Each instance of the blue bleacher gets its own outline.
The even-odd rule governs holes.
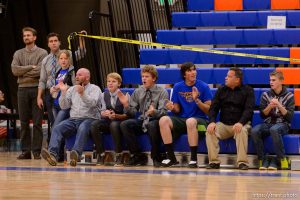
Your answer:
[[[188,2],[187,0],[188,10],[194,10],[203,11],[214,10],[214,0],[200,0],[202,1],[196,0],[189,0]]]
[[[214,10],[214,0],[188,0],[188,10],[193,11],[205,11]],[[271,6],[271,0],[243,0],[243,10],[270,10]]]
[[[215,44],[213,45],[224,44],[249,45],[268,44],[276,45],[291,44],[300,44],[300,29],[296,28],[291,29],[229,29],[216,29],[194,30],[157,30],[157,41],[160,43],[178,45],[208,45]]]
[[[286,154],[291,155],[295,155],[300,154],[300,140],[299,135],[295,134],[289,134],[284,136],[283,135],[284,147],[285,145]],[[229,154],[236,153],[236,147],[234,139],[229,139],[225,140],[220,140],[220,153]],[[187,134],[181,136],[178,140],[174,141],[174,148],[176,152],[189,152],[190,150],[187,140]],[[142,151],[147,152],[151,151],[151,145],[147,134],[143,134],[138,136],[138,140]],[[109,151],[114,151],[114,145],[112,139],[111,134],[103,133],[104,145],[105,149]],[[267,153],[274,154],[274,151],[271,137],[267,137],[265,140],[265,149]],[[198,146],[198,153],[207,153],[207,149],[206,144],[204,138],[199,139]],[[296,111],[292,124],[292,129],[300,129],[299,121],[300,119],[300,111]],[[73,136],[66,139],[66,149],[71,150],[73,145],[75,142],[76,136]],[[263,122],[261,118],[258,111],[255,111],[253,118],[253,125]],[[249,137],[248,146],[248,154],[255,154],[256,151],[250,138]],[[90,138],[87,143],[85,147],[85,151],[91,151],[94,149],[94,145],[92,139]],[[126,143],[125,145],[124,145],[126,150]]]
[[[209,84],[224,84],[225,80],[225,76],[226,76],[229,68],[197,68],[197,79],[201,80]],[[269,68],[258,68],[260,69],[252,68],[242,68],[244,75],[244,84],[269,84],[269,73],[276,69],[271,67]],[[181,77],[179,68],[157,68],[158,73],[158,77],[157,84],[169,84],[178,82],[182,80]],[[123,85],[130,84],[141,84],[140,72],[141,68],[124,68],[122,73],[123,81]]]
[[[196,64],[289,64],[289,61],[282,61],[266,59],[246,57],[235,56],[219,54],[200,52],[184,50],[170,49],[140,49],[140,64],[153,64],[157,65],[168,64],[178,64],[186,62],[192,62]],[[286,58],[290,58],[290,48],[215,48],[211,50],[219,50],[223,51],[244,53],[251,54],[270,56],[282,57]]]
[[[268,20],[268,16],[286,16],[286,23],[287,27],[294,26],[300,26],[300,11],[296,10],[287,10],[285,11],[232,11],[210,12],[174,12],[172,15],[172,25],[175,29],[177,27],[184,28],[207,27],[234,26],[239,27],[266,27]]]
[[[269,82],[269,78],[268,74],[276,68],[243,68],[245,83],[268,84]],[[209,68],[205,69],[201,68],[197,70],[200,79],[209,80],[213,83],[224,83],[224,78],[229,68]],[[300,143],[299,135],[290,134],[284,136],[283,139],[287,155],[299,155]],[[180,80],[180,74],[179,69],[158,69],[159,78],[157,83],[173,83]],[[124,68],[122,76],[124,84],[140,84],[140,68]],[[235,141],[231,139],[220,141],[220,153],[227,154],[236,153]],[[178,152],[189,152],[189,148],[187,140],[187,135],[182,135],[179,139],[174,142],[174,149]],[[151,146],[147,134],[143,134],[138,137],[139,143],[142,151],[151,151]],[[106,150],[113,150],[114,147],[111,134],[104,134],[104,145]],[[293,129],[300,129],[300,111],[296,111],[293,119],[292,126]],[[263,92],[268,90],[268,88],[254,88],[256,105],[259,105],[260,97]],[[270,137],[265,139],[265,148],[267,153],[274,154],[274,150],[272,146],[272,141]],[[199,139],[198,153],[208,153],[204,139]],[[69,151],[74,144],[76,136],[72,136],[66,140],[66,147]],[[253,125],[263,122],[258,111],[255,111],[253,118]],[[255,154],[255,150],[251,140],[249,138],[248,153],[251,154]],[[94,149],[93,143],[90,138],[85,148],[86,151],[90,151]],[[134,88],[125,88],[121,90],[130,94],[134,91]],[[213,87],[212,92],[214,96],[217,89]],[[170,94],[171,89],[167,89],[168,93]],[[290,91],[293,91],[293,88],[289,88]]]

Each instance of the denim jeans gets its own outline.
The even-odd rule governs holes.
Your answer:
[[[55,106],[53,106],[53,114],[55,118],[55,120],[52,126],[53,127],[54,127],[58,124],[64,120],[68,119],[70,116],[70,109],[60,109],[59,107],[59,109]]]
[[[268,136],[271,135],[273,143],[274,150],[276,154],[278,159],[280,159],[284,158],[285,154],[284,144],[283,143],[282,136],[288,133],[289,129],[289,127],[287,123],[279,123],[275,124],[261,123],[263,124],[256,125],[251,131],[251,137],[254,143],[255,147],[257,151],[258,159],[260,160],[264,159],[265,154],[264,151],[263,139]]]
[[[83,151],[83,149],[87,141],[89,134],[90,126],[94,119],[78,118],[70,118],[68,119],[63,121],[54,127],[52,130],[50,142],[48,149],[51,153],[52,154],[58,159],[58,156],[63,139],[69,137],[76,134],[76,138],[75,143],[72,149],[73,150],[77,151],[78,154],[81,155]]]
[[[27,88],[18,88],[18,105],[19,115],[21,123],[21,148],[23,152],[29,152],[31,151],[40,153],[42,145],[43,135],[42,130],[42,126],[43,110],[38,107],[36,97],[37,99],[38,88],[36,87],[31,87]],[[30,119],[32,119],[33,123],[33,134],[31,139],[31,134],[29,124]]]
[[[142,129],[142,125],[143,121],[141,120],[133,119],[129,119],[124,121],[120,123],[120,125],[126,142],[128,146],[130,153],[133,154],[140,153],[140,149],[137,140],[137,135],[141,134],[145,134],[144,133]],[[162,140],[161,137],[159,129],[159,125],[158,120],[154,119],[156,120],[151,120],[147,126],[147,132],[149,136],[151,143],[152,148],[151,149],[151,158],[153,159],[157,159],[160,155],[161,151],[160,150],[160,145]]]

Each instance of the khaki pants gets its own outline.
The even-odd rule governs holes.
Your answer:
[[[223,140],[232,137],[236,140],[237,154],[237,163],[238,165],[242,163],[249,165],[248,164],[247,154],[248,142],[248,130],[250,129],[250,125],[248,124],[244,125],[240,133],[236,134],[234,134],[232,127],[234,126],[230,125],[226,125],[219,121],[216,125],[216,129],[215,134],[210,134],[206,132],[206,142],[208,150],[209,163],[220,163],[218,156],[220,148],[219,145],[219,140]]]

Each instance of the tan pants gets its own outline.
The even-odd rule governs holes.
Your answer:
[[[237,163],[238,165],[242,163],[249,165],[248,164],[247,154],[248,142],[248,130],[250,129],[250,125],[248,124],[244,125],[240,133],[236,134],[234,134],[232,127],[234,126],[230,125],[226,125],[219,121],[216,125],[216,129],[215,134],[210,134],[206,132],[206,142],[208,150],[209,163],[220,163],[218,156],[220,148],[219,145],[219,140],[223,140],[232,137],[236,140],[237,154]]]

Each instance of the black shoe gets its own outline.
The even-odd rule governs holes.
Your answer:
[[[101,153],[103,154],[98,154],[97,158],[97,162],[96,165],[104,165],[105,155],[105,153]]]
[[[139,166],[146,165],[148,161],[148,159],[146,155],[144,154],[134,154],[134,155],[130,157],[128,161],[125,165],[126,166]]]
[[[176,160],[174,160],[166,159],[162,161],[161,164],[162,167],[180,167],[179,164],[180,163]]]
[[[31,159],[31,152],[23,152],[16,158],[20,160]]]
[[[248,168],[249,168],[246,164],[243,163],[239,164],[238,169],[243,170],[248,170]]]
[[[50,153],[47,149],[43,148],[41,152],[42,158],[48,162],[51,166],[56,166],[57,162],[55,156]]]
[[[122,153],[118,153],[117,155],[116,153],[116,158],[114,166],[116,167],[121,166],[123,166],[123,157]]]
[[[74,150],[72,150],[70,154],[70,165],[74,167],[77,165],[78,157],[79,157],[78,153]]]
[[[162,165],[161,161],[157,160],[158,159],[153,159],[153,166],[157,168],[161,167]]]
[[[207,169],[219,169],[220,167],[220,163],[209,163],[206,168]]]
[[[41,157],[40,152],[33,152],[33,155],[34,159],[38,159],[37,160],[41,159]]]
[[[189,168],[198,168],[197,161],[193,161],[191,160],[188,165]]]

